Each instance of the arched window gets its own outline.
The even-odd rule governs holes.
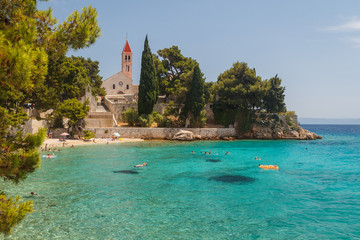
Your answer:
[[[127,61],[127,55],[125,55],[125,61]]]
[[[128,71],[130,71],[130,67],[128,66],[126,66],[126,71],[130,72]]]
[[[113,89],[115,89],[115,84],[113,84]]]
[[[129,85],[127,83],[126,88],[127,89],[129,89]]]
[[[130,56],[128,56],[128,60],[130,61]]]

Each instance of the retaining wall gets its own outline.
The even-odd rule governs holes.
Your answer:
[[[111,138],[115,133],[119,133],[120,137],[127,138],[132,138],[155,139],[169,139],[173,137],[175,133],[179,132],[181,130],[185,130],[193,132],[195,135],[199,135],[203,138],[230,137],[235,137],[236,133],[235,128],[150,128],[128,127],[122,127],[120,128],[115,127],[111,128],[85,128],[95,133],[97,138]]]

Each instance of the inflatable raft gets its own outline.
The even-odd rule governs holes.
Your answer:
[[[259,163],[259,168],[266,169],[270,169],[279,170],[279,167],[276,165],[260,165]]]

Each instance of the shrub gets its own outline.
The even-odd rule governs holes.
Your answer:
[[[191,121],[190,126],[193,127],[204,127],[206,123],[207,118],[206,115],[206,110],[202,110],[199,116],[195,118],[192,118]]]
[[[295,116],[296,115],[295,111],[286,111],[288,112],[279,113],[279,115],[290,116]]]
[[[268,114],[262,113],[261,113],[259,117],[262,119],[266,119],[267,115]]]
[[[122,114],[122,118],[124,122],[126,122],[131,126],[132,126],[138,123],[138,112],[132,108],[127,108]]]
[[[140,126],[145,127],[150,127],[153,122],[153,118],[152,114],[143,114],[139,116],[138,121],[140,125]]]
[[[85,133],[84,139],[90,139],[95,137],[95,133],[92,132],[88,130],[84,130],[84,135]]]
[[[279,116],[276,114],[274,114],[270,117],[276,121],[279,121]]]

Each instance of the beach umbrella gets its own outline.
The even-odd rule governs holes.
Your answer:
[[[69,134],[65,132],[60,134],[60,135],[63,136],[63,139],[66,138],[64,137],[69,135]]]
[[[120,137],[120,134],[119,133],[115,133],[113,134],[117,137]]]

